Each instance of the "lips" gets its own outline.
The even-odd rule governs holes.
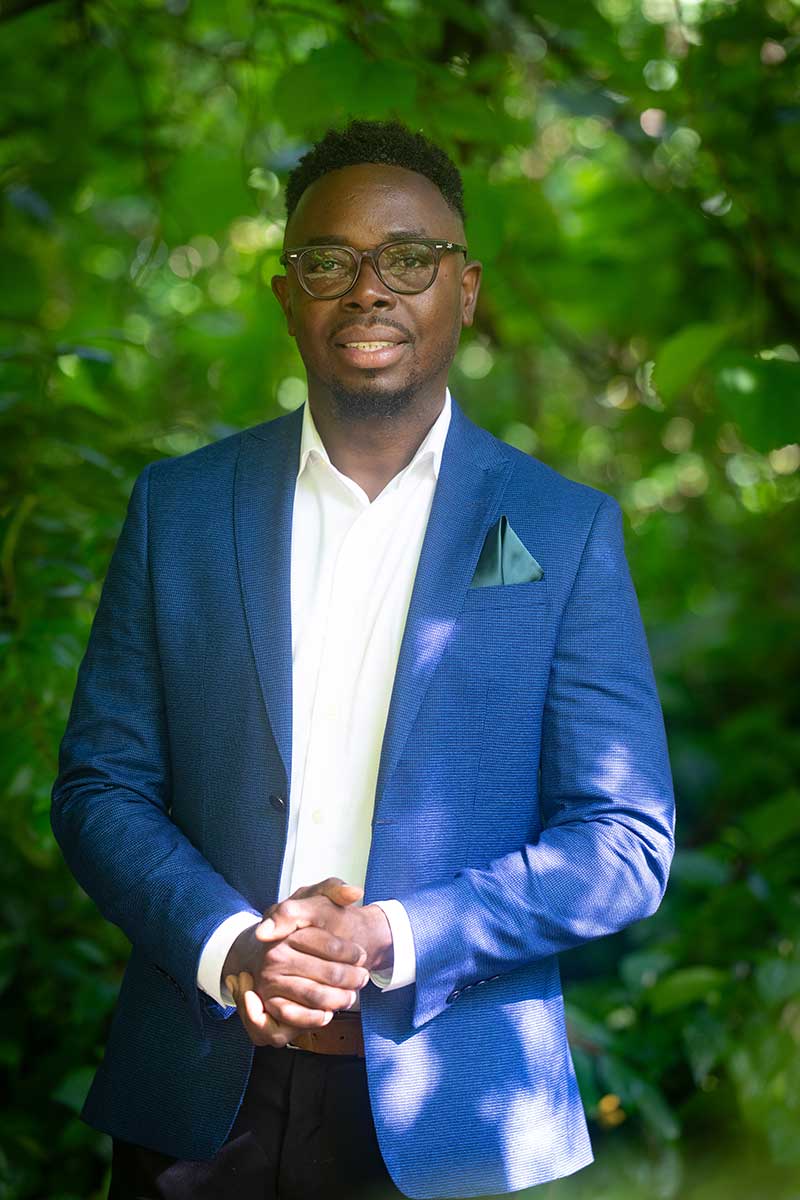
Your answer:
[[[361,327],[349,327],[338,334],[334,344],[344,360],[358,368],[377,368],[392,365],[401,359],[409,342],[393,330],[374,327],[368,329]]]
[[[362,350],[375,351],[396,344],[390,341],[359,341],[357,342],[347,342],[342,344],[348,348],[354,348]]]

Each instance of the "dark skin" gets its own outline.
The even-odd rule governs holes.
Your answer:
[[[309,404],[314,421],[332,463],[374,499],[410,461],[443,408],[448,374],[463,326],[473,324],[482,265],[452,251],[443,256],[435,283],[423,293],[401,296],[384,285],[366,259],[352,290],[334,301],[314,298],[302,289],[291,267],[271,285],[286,317],[288,333],[295,338],[307,372]],[[332,877],[299,891],[265,911],[263,924],[238,936],[226,959],[221,976],[233,994],[243,1024],[255,1045],[283,1046],[300,1031],[326,1025],[336,1011],[350,1007],[372,971],[388,970],[394,962],[389,920],[377,905],[358,906],[364,891]],[[403,232],[466,244],[463,223],[429,179],[405,168],[365,163],[328,173],[305,190],[286,228],[285,247],[294,249],[326,236],[359,250],[371,249]],[[389,364],[378,366],[358,360],[343,347],[347,340],[381,339],[382,333],[400,345]]]

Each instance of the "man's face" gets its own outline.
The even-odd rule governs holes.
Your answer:
[[[310,398],[346,418],[388,417],[412,407],[422,409],[442,398],[462,326],[472,323],[482,267],[476,261],[466,265],[462,252],[445,252],[434,283],[424,292],[408,295],[394,293],[378,277],[369,261],[364,260],[356,283],[347,294],[333,300],[313,298],[301,288],[293,267],[272,279],[272,287],[286,315],[289,334],[295,337],[308,374]],[[360,251],[406,235],[466,243],[463,225],[458,215],[449,207],[436,186],[424,176],[404,168],[373,164],[363,164],[336,170],[319,179],[304,192],[286,229],[285,246],[289,249],[307,245],[317,238],[329,238]],[[396,343],[390,350],[376,352],[348,347],[345,343],[390,340]]]

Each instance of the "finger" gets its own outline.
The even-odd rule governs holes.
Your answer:
[[[316,923],[325,926],[325,906],[313,901],[328,901],[340,908],[349,906],[364,898],[363,887],[348,884],[337,877],[330,877],[311,886],[299,888],[287,899],[266,909],[260,924],[255,927],[255,935],[258,941],[270,942],[279,940],[299,928],[304,928]]]
[[[366,949],[356,942],[315,926],[310,926],[289,934],[283,941],[282,948],[304,955],[309,955],[327,962],[344,964],[348,966],[361,967],[365,963],[367,955]],[[328,972],[321,979],[325,982],[335,982]],[[289,962],[293,956],[287,955],[285,961]],[[311,965],[304,962],[303,967]]]
[[[341,906],[346,906],[363,898],[364,888],[349,884],[338,877],[330,877],[310,886],[297,889],[290,898],[304,899],[316,895],[324,895],[333,902]]]
[[[242,972],[237,976],[236,985],[240,1009],[244,1009],[244,1017],[251,1028],[260,1032],[265,1032],[269,1029],[272,1018],[265,1012],[261,998],[256,991],[253,976],[247,972]]]
[[[255,935],[258,941],[272,942],[278,941],[300,928],[305,928],[314,924],[325,924],[325,907],[331,903],[328,898],[317,894],[304,898],[296,898],[290,897],[267,910],[270,915],[265,917],[259,925],[255,927]]]
[[[294,1002],[285,996],[270,997],[267,1002],[279,1021],[289,1027],[301,1030],[318,1028],[326,1026],[333,1018],[336,1009],[324,1010],[309,1008],[302,1004]]]
[[[326,881],[321,890],[321,894],[325,895],[334,903],[342,907],[352,904],[362,899],[364,895],[364,889],[355,885],[351,885],[337,880]]]
[[[336,887],[344,884],[344,881],[336,877],[330,877],[311,885],[303,886],[298,888],[291,894],[290,899],[304,899],[319,894],[323,894],[323,891],[329,887]]]
[[[312,979],[297,975],[283,975],[272,979],[262,986],[263,996],[272,1000],[277,997],[294,1006],[299,1006],[313,1012],[333,1012],[351,1007],[355,1004],[360,988],[338,988],[319,983]],[[295,1015],[281,1009],[281,1018],[291,1023]]]
[[[270,1045],[277,1048],[283,1048],[292,1038],[295,1032],[294,1028],[284,1023],[264,1006],[260,996],[254,989],[252,976],[243,971],[237,979],[233,980],[236,991],[240,1018],[251,1041],[258,1046]]]

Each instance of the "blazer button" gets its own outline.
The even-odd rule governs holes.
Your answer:
[[[284,798],[278,794],[272,793],[269,797],[269,802],[274,809],[279,812],[284,812],[286,808],[286,802]]]
[[[451,1003],[457,999],[461,994],[461,989],[454,989],[446,999],[446,1003]]]

